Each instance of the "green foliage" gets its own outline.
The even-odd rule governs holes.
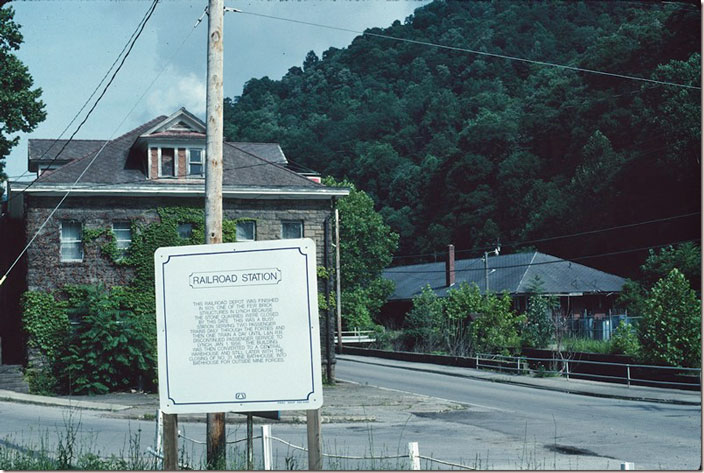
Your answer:
[[[420,294],[413,298],[412,305],[412,309],[407,313],[404,321],[405,327],[405,335],[416,351],[429,353],[441,348],[443,336],[442,331],[445,305],[444,300],[438,297],[428,284]]]
[[[640,347],[637,332],[631,324],[625,322],[620,324],[613,333],[610,340],[610,352],[616,354],[623,354],[637,359],[640,355]]]
[[[302,67],[293,67],[279,80],[251,79],[239,97],[225,101],[225,127],[228,140],[279,141],[291,159],[339,179],[347,178],[368,193],[394,232],[402,235],[399,254],[431,253],[454,241],[458,250],[483,246],[496,240],[523,241],[698,211],[701,113],[699,90],[633,81],[557,68],[505,61],[402,42],[383,43],[361,35],[345,48],[330,48],[320,56],[308,55]],[[694,86],[700,82],[699,10],[662,3],[582,2],[437,2],[420,7],[407,20],[377,31],[382,34],[442,44],[471,47],[469,38],[478,38],[486,51]],[[623,240],[639,238],[637,246],[699,237],[694,216],[691,225],[653,224],[645,235],[637,229],[621,231],[618,238],[604,235],[541,243],[541,251],[581,256],[623,249]],[[611,258],[608,271],[631,275],[638,269],[636,260]]]
[[[664,278],[656,282],[645,302],[645,311],[638,327],[638,335],[644,359],[649,362],[666,364],[674,366],[699,367],[701,363],[701,303],[682,273],[676,267]]]
[[[33,80],[27,68],[17,57],[13,52],[18,50],[23,40],[19,25],[13,21],[14,9],[10,6],[2,6],[0,10],[0,157],[0,184],[7,178],[3,171],[5,164],[5,159],[13,147],[19,143],[19,136],[9,137],[19,132],[29,133],[46,118],[45,105],[40,99],[42,92],[40,88],[33,88]]]
[[[519,331],[525,320],[525,316],[516,314],[512,309],[512,298],[506,293],[500,296],[490,293],[484,297],[481,315],[470,325],[470,335],[475,352],[486,353],[496,353],[510,356],[519,350],[521,342]]]
[[[526,322],[522,329],[522,341],[524,346],[536,348],[543,348],[547,347],[553,337],[554,325],[552,320],[553,310],[555,307],[555,301],[548,297],[538,294],[529,296],[525,317]]]
[[[26,291],[21,298],[23,328],[27,336],[28,346],[39,350],[41,354],[53,359],[64,345],[70,329],[69,319],[67,315],[67,303],[63,301],[57,301],[52,293],[33,291]]]
[[[390,264],[393,253],[397,247],[399,238],[384,221],[381,215],[375,211],[373,201],[364,191],[358,190],[349,181],[337,182],[331,178],[326,178],[323,183],[330,186],[350,187],[350,194],[337,202],[340,215],[340,257],[342,318],[347,328],[372,328],[376,325],[374,319],[387,298],[393,291],[393,283],[380,277],[382,270]]]
[[[607,354],[612,352],[611,343],[605,340],[598,340],[589,338],[573,337],[567,337],[562,340],[562,345],[563,351],[581,353],[592,353]]]
[[[667,276],[676,267],[684,276],[693,290],[698,291],[701,283],[701,247],[691,242],[687,242],[676,246],[668,246],[657,251],[649,250],[649,254],[644,263],[640,267],[640,275],[637,280],[627,280],[619,299],[619,303],[627,308],[632,315],[640,315],[646,310],[645,302],[651,289],[657,281]]]
[[[155,378],[156,352],[154,319],[128,310],[128,292],[120,287],[114,287],[109,290],[99,286],[75,286],[72,290],[74,294],[69,300],[79,302],[75,305],[70,304],[68,311],[71,317],[80,322],[68,341],[67,348],[59,362],[63,382],[68,383],[67,391],[79,394],[104,393],[114,390],[136,387]]]

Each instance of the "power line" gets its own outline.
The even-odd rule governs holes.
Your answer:
[[[491,269],[510,269],[550,264],[567,263],[588,259],[619,255],[639,252],[652,249],[656,249],[689,242],[699,242],[701,239],[690,239],[664,244],[616,251],[578,257],[568,259],[560,258],[555,261],[549,261],[533,263],[499,266],[492,266]],[[389,268],[385,270],[385,274],[422,274],[445,273],[445,270],[422,270],[418,269],[414,270],[395,270],[395,268]],[[459,269],[455,268],[456,273],[476,271],[485,271],[484,266],[476,268]],[[480,260],[480,258],[475,259]]]
[[[701,90],[701,87],[658,80],[634,76],[572,66],[528,59],[519,57],[481,51],[478,50],[446,45],[425,41],[415,40],[366,31],[362,31],[310,22],[251,12],[242,11],[239,13],[260,17],[317,27],[369,36],[414,44],[467,53],[527,63],[543,66],[552,67],[581,72],[644,82],[653,84],[664,85],[689,89]]]
[[[111,139],[105,142],[85,168],[66,192],[62,198],[52,211],[40,226],[31,239],[0,279],[0,287],[4,282],[8,275],[31,246],[43,229],[63,203],[68,197],[70,193],[100,154],[106,146],[110,143]],[[137,40],[154,12],[159,0],[154,0],[147,15],[145,20],[138,26],[137,34],[133,36],[132,42],[118,66],[102,92],[76,131],[82,126],[95,108],[110,86],[127,58],[130,54]],[[136,106],[139,100],[128,113],[113,133],[113,137]],[[32,181],[21,193],[23,193],[36,181]],[[75,131],[69,140],[75,136]],[[59,153],[65,148],[65,145]]]
[[[673,216],[621,225],[599,229],[580,232],[537,239],[510,242],[501,244],[505,247],[516,247],[530,244],[587,235],[602,233],[615,230],[635,227],[645,225],[670,221],[678,219],[690,217],[702,214],[698,211]],[[463,250],[458,250],[455,254],[460,254],[475,253],[481,250],[491,249],[495,246],[481,246]],[[402,259],[419,258],[432,256],[436,256],[438,252],[422,254],[394,256],[394,259]]]
[[[114,71],[109,81],[105,86],[93,105],[80,123],[49,164],[49,169],[56,161],[86,122],[105,94],[129,55],[133,47],[153,13],[159,0],[154,0],[150,6],[123,48],[96,87],[80,109],[74,116],[66,127],[59,136],[44,152],[39,159],[41,160],[60,139],[82,112],[98,91],[111,71],[122,57],[121,62]],[[34,184],[34,180],[20,192],[8,199],[7,203],[21,195]],[[22,176],[30,172],[26,171]]]

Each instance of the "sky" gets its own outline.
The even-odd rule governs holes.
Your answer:
[[[25,40],[16,55],[27,66],[36,86],[43,90],[42,99],[46,105],[47,118],[31,134],[18,134],[20,141],[7,158],[5,170],[12,181],[27,171],[27,143],[29,138],[57,138],[66,128],[107,72],[149,8],[150,1],[44,1],[10,2]],[[194,29],[196,22],[207,4],[207,0],[162,0],[106,94],[76,136],[85,139],[106,139],[116,137],[162,114],[169,115],[183,106],[201,118],[205,115],[206,56],[207,50],[207,17]],[[292,66],[301,66],[307,52],[313,50],[319,56],[330,47],[345,48],[358,34],[239,13],[226,13],[224,21],[224,96],[230,98],[241,95],[244,84],[252,78],[280,79]],[[324,0],[252,1],[226,0],[225,5],[242,11],[362,31],[367,28],[389,26],[396,20],[402,21],[429,0]],[[85,115],[90,104],[62,137],[69,138]],[[31,173],[21,179],[32,179]]]

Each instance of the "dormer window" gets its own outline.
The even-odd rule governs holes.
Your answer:
[[[200,148],[189,148],[188,176],[202,177],[204,173],[204,150]]]
[[[160,148],[160,160],[159,177],[176,177],[176,167],[175,160],[176,150],[173,148]]]

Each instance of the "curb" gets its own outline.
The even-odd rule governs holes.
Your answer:
[[[701,401],[697,401],[699,402],[674,399],[666,399],[638,396],[629,396],[616,394],[602,393],[587,390],[544,385],[490,375],[484,376],[444,371],[439,369],[409,366],[402,366],[369,361],[364,361],[346,358],[346,361],[376,365],[377,366],[392,367],[400,369],[437,374],[462,378],[473,379],[491,382],[509,384],[537,389],[596,397],[614,399],[680,405],[688,405],[697,406],[701,405]]]
[[[116,412],[126,410],[132,407],[122,405],[61,398],[20,393],[6,390],[0,390],[0,400],[10,401],[31,404],[66,407],[90,410],[107,411]]]

